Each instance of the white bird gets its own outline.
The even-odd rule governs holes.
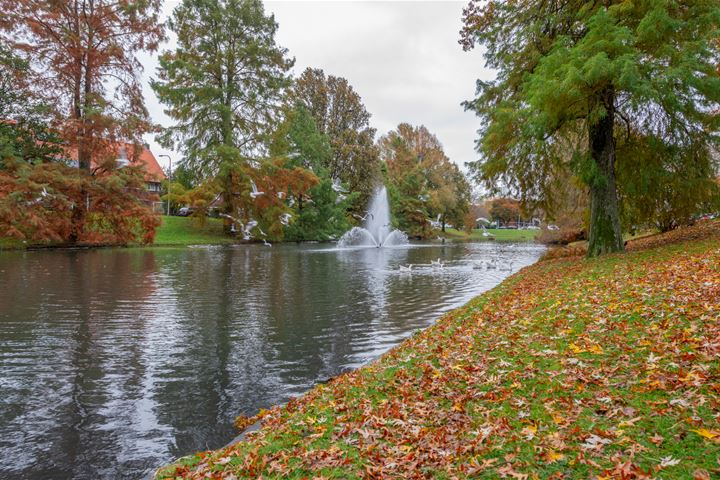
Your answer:
[[[38,197],[37,197],[33,200],[28,202],[29,205],[34,205],[39,203],[44,199],[50,196],[51,196],[47,191],[45,187],[44,186],[41,192],[40,192]]]
[[[272,244],[268,242],[266,241],[268,240],[263,239],[263,243],[265,246],[272,247]]]
[[[443,264],[440,258],[436,259],[438,260],[431,260],[432,269],[433,268],[443,268],[444,265]]]
[[[289,225],[289,221],[292,216],[290,213],[285,213],[280,216],[280,221],[282,225],[287,226]]]
[[[255,199],[259,196],[264,194],[266,192],[260,191],[258,191],[256,184],[252,180],[250,181],[252,190],[250,193],[251,198]]]
[[[286,195],[285,192],[279,191],[278,190],[277,195],[279,199],[283,199],[285,196]]]
[[[360,219],[361,221],[365,221],[369,215],[372,219],[374,219],[374,215],[372,213],[368,212],[367,212],[365,216],[362,216],[362,217],[356,214],[353,214],[354,217]]]
[[[411,273],[412,268],[412,264],[410,264],[406,266],[400,265],[399,267],[399,271],[403,273]]]
[[[288,201],[288,205],[291,207],[293,207],[295,203],[295,199],[291,197]]]
[[[342,186],[340,180],[338,179],[333,179],[332,184],[332,188],[335,192],[343,194],[348,193]]]
[[[258,228],[258,229],[260,233],[263,237],[266,237],[267,236],[263,230],[259,227]]]
[[[238,230],[242,233],[242,237],[244,241],[251,240],[252,236],[249,231],[256,226],[257,222],[251,219],[246,225],[240,220],[228,214],[220,213],[219,216],[230,219],[233,222],[230,229],[231,233],[237,233],[238,231],[235,227],[236,224],[240,226],[240,230]]]

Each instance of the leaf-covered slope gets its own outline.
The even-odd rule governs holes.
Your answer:
[[[263,428],[242,442],[222,450],[195,455],[161,471],[159,477],[212,478],[608,478],[712,478],[720,472],[720,235],[592,260],[564,259],[546,261],[520,271],[497,288],[442,318],[437,324],[403,343],[373,364],[319,386],[301,398],[264,413]]]

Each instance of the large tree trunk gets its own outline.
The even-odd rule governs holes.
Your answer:
[[[608,253],[622,251],[624,246],[620,224],[615,172],[615,142],[614,138],[615,94],[613,89],[608,89],[604,94],[603,102],[607,112],[604,118],[589,127],[589,139],[591,155],[595,165],[590,187],[591,205],[591,215],[589,237],[588,258]]]

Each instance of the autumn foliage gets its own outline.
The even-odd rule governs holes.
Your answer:
[[[145,192],[145,183],[142,171],[136,168],[126,168],[121,171],[112,171],[91,175],[60,163],[43,163],[35,165],[17,161],[6,161],[4,169],[0,170],[0,231],[3,235],[31,244],[58,243],[62,244],[70,242],[74,231],[83,231],[76,244],[106,244],[151,243],[160,220],[141,200]],[[73,210],[82,204],[87,208],[87,214],[82,220],[82,228],[77,228]]]

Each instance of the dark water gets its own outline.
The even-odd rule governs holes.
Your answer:
[[[474,260],[497,258],[500,265],[515,270],[536,260],[541,250],[538,246],[483,244],[341,251],[321,246],[257,246],[0,253],[0,478],[59,479],[140,478],[167,461],[195,451],[219,447],[234,438],[233,417],[286,401],[320,381],[375,358],[417,329],[425,327],[440,315],[501,281],[510,271],[473,268]],[[398,271],[398,266],[415,263],[410,275]],[[440,270],[428,264],[439,257],[447,264]]]

